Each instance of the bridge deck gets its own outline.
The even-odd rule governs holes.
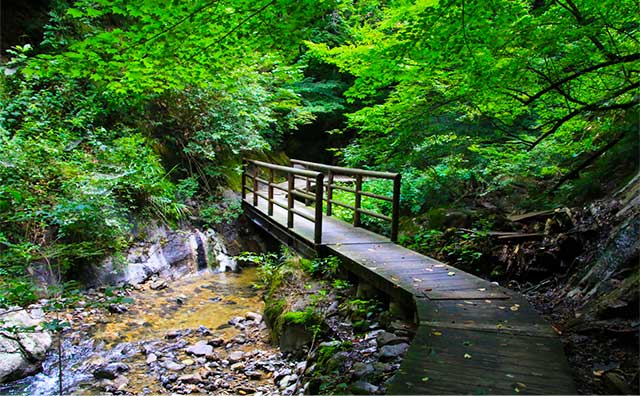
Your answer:
[[[249,199],[243,202],[246,213],[259,225],[288,243],[295,241],[321,254],[333,254],[344,258],[352,272],[392,296],[410,298],[414,301],[419,325],[415,338],[389,388],[389,394],[575,394],[571,371],[568,367],[561,342],[550,326],[534,311],[523,297],[511,291],[393,243],[385,237],[327,216],[323,217],[322,245],[313,245],[314,223],[296,215],[293,229],[286,229],[287,211],[275,206],[273,216],[267,216],[267,204],[261,198],[256,208]],[[296,209],[312,211],[296,201]]]

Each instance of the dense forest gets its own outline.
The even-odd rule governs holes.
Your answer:
[[[563,296],[550,286],[578,285],[572,275],[584,277],[587,266],[598,261],[596,254],[619,228],[614,214],[630,200],[634,206],[626,214],[638,236],[637,175],[639,162],[640,35],[636,0],[380,0],[346,1],[240,0],[140,1],[110,0],[1,2],[0,127],[0,307],[23,306],[80,287],[76,274],[106,258],[123,261],[125,251],[137,242],[146,223],[158,222],[174,228],[191,222],[207,228],[235,221],[240,214],[239,188],[243,157],[260,158],[283,163],[295,158],[402,174],[400,243],[490,279],[531,289],[544,282],[539,305],[550,314],[549,301]],[[623,343],[637,349],[638,253],[637,245],[613,272],[617,283],[593,289],[594,297],[620,286],[628,295],[614,299],[625,303],[624,319],[636,323]],[[548,232],[555,227],[551,238],[514,245],[496,243],[491,232]],[[540,223],[520,226],[507,220],[509,214],[547,211]],[[637,392],[637,363],[624,374],[627,388]],[[611,204],[614,194],[627,184],[628,201]],[[387,232],[373,219],[364,219],[365,226],[380,232]],[[368,191],[384,191],[385,185],[369,182]],[[540,248],[552,251],[553,259],[540,259]],[[598,329],[599,337],[615,337]]]

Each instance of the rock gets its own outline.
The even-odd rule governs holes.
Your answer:
[[[209,355],[213,353],[213,347],[208,344],[207,341],[198,341],[197,343],[187,348],[186,347],[186,352],[193,355],[198,356],[204,356]]]
[[[180,336],[181,336],[182,332],[178,330],[170,330],[165,334],[165,338],[168,339],[175,339]]]
[[[233,326],[236,326],[240,324],[245,321],[245,318],[240,316],[237,316],[230,319],[228,323]]]
[[[190,366],[195,364],[195,361],[192,359],[187,358],[180,361],[180,363],[185,365],[186,366]]]
[[[150,288],[154,290],[159,290],[167,288],[168,286],[165,280],[163,279],[157,279],[150,284]]]
[[[128,311],[128,307],[122,304],[112,304],[108,306],[108,311],[112,313],[120,314]]]
[[[93,372],[93,376],[98,379],[114,379],[119,376],[119,374],[123,373],[129,370],[129,366],[127,364],[120,362],[116,362],[114,363],[110,363],[105,366],[100,367]]]
[[[220,337],[215,337],[217,338],[210,339],[208,340],[208,344],[213,346],[214,347],[218,347],[224,344],[225,342],[225,340],[224,339]]]
[[[243,394],[252,394],[256,393],[256,389],[246,386],[241,386],[237,388],[238,393],[242,395]]]
[[[400,344],[383,346],[380,350],[380,356],[384,359],[389,359],[398,357],[405,353],[408,350],[409,346],[407,343],[402,343]]]
[[[157,355],[153,353],[149,353],[151,354],[148,354],[146,360],[146,364],[151,364],[157,361]]]
[[[242,351],[233,351],[228,354],[228,360],[233,363],[240,361],[243,358],[244,354]]]
[[[604,374],[603,379],[603,383],[608,394],[618,394],[622,395],[629,394],[633,394],[631,389],[621,374],[615,371],[609,371]]]
[[[253,312],[248,312],[247,314],[246,312],[245,318],[249,320],[253,320],[255,323],[259,323],[262,322],[263,318],[263,316],[257,313]]]
[[[239,371],[244,369],[245,368],[245,364],[242,362],[239,362],[232,364],[230,367],[231,370],[235,371]]]
[[[106,392],[120,392],[124,390],[129,383],[129,379],[125,376],[121,375],[119,375],[111,381],[109,381],[105,387]]]
[[[206,327],[202,325],[200,325],[197,330],[197,333],[204,336],[208,336],[212,334],[210,330]]]
[[[13,327],[19,328],[34,327],[37,331],[11,333],[7,331],[0,332],[0,383],[18,379],[38,372],[41,368],[41,364],[44,359],[46,352],[52,344],[52,339],[48,332],[37,330],[43,318],[43,313],[41,309],[27,311],[19,307],[12,307],[6,310],[0,310],[0,314],[3,321],[2,327],[8,328]]]
[[[180,371],[184,369],[186,367],[182,364],[180,364],[171,360],[167,360],[160,363],[160,365],[168,370],[173,371]]]
[[[297,373],[302,374],[304,373],[307,367],[307,361],[301,361],[296,364],[296,369],[295,369]]]
[[[300,324],[291,323],[284,328],[279,340],[279,345],[282,352],[291,352],[296,353],[301,351],[303,347],[311,343],[313,337],[310,331],[308,331],[304,325]]]
[[[284,389],[288,387],[291,383],[295,383],[299,377],[295,374],[285,375],[279,382],[279,385],[280,389]]]
[[[353,394],[366,395],[374,394],[378,392],[379,387],[367,382],[363,381],[358,381],[350,385],[350,389]]]
[[[203,381],[199,374],[186,374],[184,375],[179,376],[177,380],[183,383],[190,384],[197,384]]]
[[[178,305],[183,305],[186,301],[187,297],[182,295],[175,298],[177,299],[175,300]]]
[[[367,377],[375,371],[373,364],[369,363],[357,362],[353,364],[352,369],[354,377],[359,379]]]
[[[246,343],[246,338],[242,335],[238,335],[230,340],[238,344],[242,344]]]
[[[409,340],[405,337],[400,337],[392,333],[387,332],[383,331],[378,334],[376,338],[377,342],[380,347],[387,345],[395,345],[403,343],[408,343]]]

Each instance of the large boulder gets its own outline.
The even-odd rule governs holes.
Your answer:
[[[28,311],[18,307],[13,307],[6,310],[0,310],[0,356],[0,384],[37,373],[41,368],[46,353],[52,343],[52,339],[49,333],[41,329],[40,325],[44,317],[42,310],[36,309]]]

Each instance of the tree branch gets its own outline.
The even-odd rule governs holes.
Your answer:
[[[585,74],[599,69],[618,64],[632,62],[640,59],[640,53],[636,53],[620,57],[615,60],[611,60],[588,67],[573,74],[565,77],[557,81],[535,94],[530,96],[525,102],[527,106],[550,91],[555,89],[560,86]],[[534,69],[529,69],[535,72],[540,72]]]

